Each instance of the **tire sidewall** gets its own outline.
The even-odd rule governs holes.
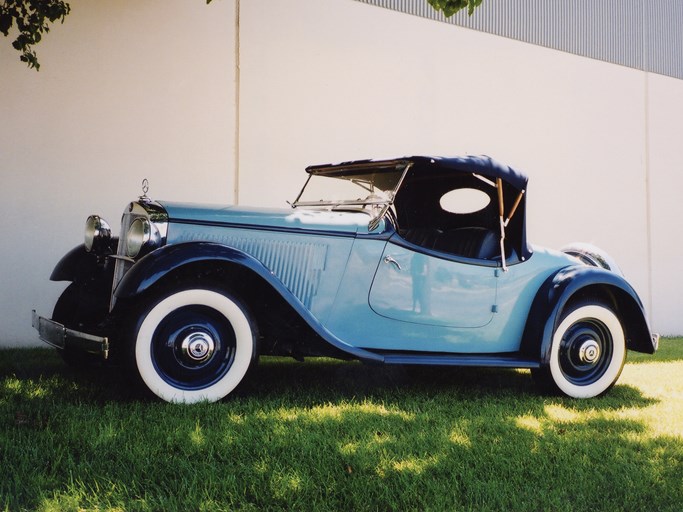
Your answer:
[[[139,375],[147,387],[160,398],[168,402],[193,403],[205,401],[212,402],[222,399],[234,390],[246,375],[256,355],[255,343],[256,339],[252,321],[245,309],[238,300],[224,293],[204,288],[190,288],[169,293],[153,304],[141,318],[134,339],[134,359]],[[191,390],[177,388],[164,379],[154,362],[151,345],[156,330],[166,317],[178,309],[189,305],[201,305],[209,307],[219,313],[230,323],[235,335],[235,355],[229,369],[215,382],[201,389]]]
[[[578,398],[588,398],[598,396],[604,393],[612,387],[618,378],[622,370],[626,355],[625,340],[623,329],[619,320],[612,310],[607,307],[597,303],[578,305],[565,315],[553,335],[549,367],[549,373],[554,383],[561,392],[571,397]],[[563,337],[570,327],[577,322],[588,319],[596,320],[602,324],[608,329],[612,339],[611,353],[604,373],[594,381],[586,385],[581,385],[571,382],[564,374],[561,367],[560,356],[560,346]]]

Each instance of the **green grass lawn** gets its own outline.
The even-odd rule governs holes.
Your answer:
[[[68,369],[51,350],[0,350],[0,510],[363,510],[648,511],[683,511],[683,339],[664,339],[656,357],[631,354],[618,385],[605,397],[580,401],[537,394],[528,372],[469,369],[412,369],[368,366],[327,360],[298,363],[280,359],[264,359],[237,396],[221,403],[180,406],[148,400],[114,372],[81,373]]]

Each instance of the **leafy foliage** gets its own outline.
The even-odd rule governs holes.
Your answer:
[[[472,15],[475,9],[482,4],[483,0],[428,0],[429,3],[435,10],[443,12],[446,17],[450,17],[466,7],[468,11],[468,15]]]
[[[50,29],[50,24],[58,20],[63,23],[65,18],[70,12],[70,5],[62,0],[5,0],[0,5],[0,33],[7,37],[15,22],[20,35],[13,41],[12,46],[21,53],[20,60],[27,63],[29,67],[39,71],[40,66],[33,46],[41,41],[44,33],[48,33]],[[446,17],[450,17],[462,9],[467,8],[468,14],[472,15],[475,9],[480,6],[483,0],[427,0],[435,10],[443,12]],[[213,0],[206,0],[207,5]]]
[[[60,19],[62,23],[71,10],[69,4],[61,0],[5,0],[0,6],[0,32],[7,37],[15,22],[19,34],[11,45],[21,53],[20,60],[27,63],[28,67],[39,70],[40,66],[33,46],[41,41],[43,34],[49,32],[50,24]]]

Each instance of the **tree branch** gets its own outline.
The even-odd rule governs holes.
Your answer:
[[[0,6],[0,33],[7,37],[15,23],[19,34],[11,45],[21,53],[20,60],[27,63],[28,67],[39,71],[40,65],[33,47],[42,40],[42,35],[49,32],[51,23],[60,20],[63,24],[65,17],[70,13],[70,5],[62,0],[5,0]]]

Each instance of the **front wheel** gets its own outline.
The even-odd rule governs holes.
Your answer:
[[[152,304],[141,317],[134,339],[134,361],[140,376],[146,385],[152,392],[165,401],[191,403],[202,401],[214,402],[223,398],[233,391],[246,375],[256,357],[256,328],[246,309],[238,299],[222,292],[200,288],[190,288],[168,293]]]
[[[626,353],[624,332],[619,319],[609,307],[597,302],[579,304],[569,309],[556,329],[553,335],[549,364],[545,367],[534,371],[534,378],[542,385],[574,398],[589,398],[603,394],[613,386],[621,373],[624,364]]]

